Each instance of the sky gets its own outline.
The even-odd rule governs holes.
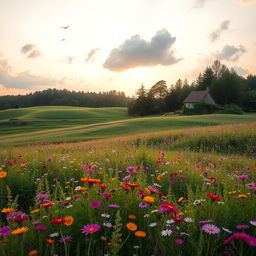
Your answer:
[[[147,88],[151,88],[158,80],[166,80],[168,87],[175,83],[178,78],[187,79],[191,83],[208,66],[212,65],[214,60],[218,59],[230,68],[234,68],[239,75],[256,74],[256,14],[256,0],[7,0],[0,0],[1,11],[0,20],[0,95],[15,94],[23,94],[49,88],[65,89],[77,91],[90,91],[94,92],[115,90],[124,92],[131,97],[142,84]]]

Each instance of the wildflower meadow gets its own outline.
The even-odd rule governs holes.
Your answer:
[[[0,154],[0,256],[48,255],[55,256],[132,255],[141,256],[166,255],[256,255],[256,203],[255,196],[256,186],[255,137],[255,125],[233,126],[214,127],[195,130],[193,135],[190,130],[184,132],[151,134],[140,138],[130,137],[96,141],[54,145],[40,144],[20,147],[2,148]],[[181,142],[176,148],[171,145]]]

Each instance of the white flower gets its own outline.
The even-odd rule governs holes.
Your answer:
[[[256,219],[254,219],[250,221],[250,224],[254,226],[256,226]]]
[[[166,224],[172,224],[176,222],[172,219],[168,220],[167,219]]]
[[[222,227],[222,230],[226,232],[231,234],[232,232],[232,231],[226,228]]]
[[[149,227],[153,227],[157,226],[157,223],[155,222],[153,222],[149,224]]]
[[[186,217],[185,219],[184,217],[185,222],[190,223],[194,222],[194,219]]]
[[[169,229],[161,231],[161,235],[164,236],[170,236],[172,233],[173,232]]]
[[[102,212],[101,217],[107,218],[110,218],[110,215],[105,213],[103,213]]]
[[[54,237],[58,237],[60,235],[58,234],[60,233],[56,232],[49,235],[49,237],[53,238]]]

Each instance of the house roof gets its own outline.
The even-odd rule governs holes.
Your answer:
[[[207,90],[203,90],[205,91],[193,91],[188,95],[184,101],[184,103],[194,103],[199,102],[210,92]]]

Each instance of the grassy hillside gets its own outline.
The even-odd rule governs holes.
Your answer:
[[[20,145],[28,143],[43,142],[61,142],[87,140],[106,138],[142,133],[163,131],[186,128],[215,125],[252,122],[256,121],[256,114],[234,115],[223,115],[219,114],[213,115],[185,116],[168,116],[134,117],[127,116],[127,108],[100,108],[96,109],[89,108],[67,107],[32,107],[34,108],[5,110],[0,112],[0,121],[7,123],[0,126],[0,143],[5,146],[6,144],[15,145]],[[21,125],[7,121],[12,118],[17,118],[25,122]]]

